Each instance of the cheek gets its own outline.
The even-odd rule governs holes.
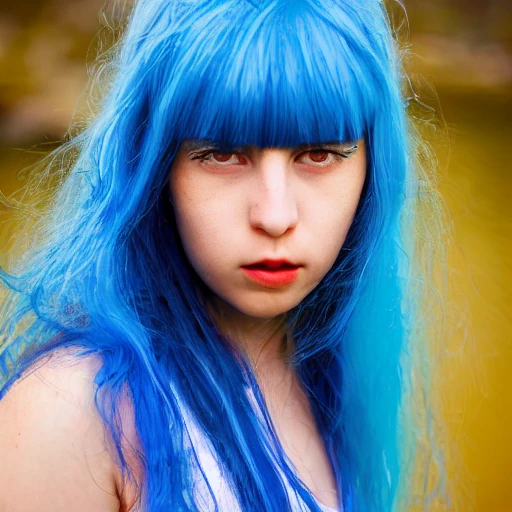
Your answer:
[[[188,259],[199,275],[205,279],[216,268],[223,263],[225,259],[221,249],[226,246],[222,239],[222,235],[226,230],[226,223],[229,218],[211,193],[211,189],[182,176],[176,176],[171,183],[171,194],[178,232]]]
[[[339,245],[342,245],[351,226],[355,216],[359,202],[360,193],[357,193],[356,195],[344,197],[341,205],[337,204],[337,215],[332,215],[333,221],[330,222],[333,240],[337,241]]]
[[[319,248],[319,257],[318,262],[322,268],[322,272],[327,272],[334,263],[342,248],[349,230],[353,222],[359,203],[364,183],[365,175],[362,169],[353,179],[339,183],[334,183],[327,190],[321,201],[317,201],[317,208],[310,208],[310,215],[314,221],[310,230],[311,245]]]
[[[342,210],[326,209],[318,218],[318,225],[314,232],[317,239],[317,245],[323,247],[324,260],[323,264],[330,268],[336,259],[343,245],[352,222],[357,205],[357,203],[354,207],[350,206]]]
[[[317,229],[321,230],[324,234],[332,239],[333,243],[342,244],[353,221],[359,204],[364,183],[364,174],[360,173],[351,180],[344,180],[337,184],[333,184],[318,204],[321,207],[316,209],[316,221],[318,224]]]

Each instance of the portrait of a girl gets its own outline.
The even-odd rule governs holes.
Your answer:
[[[430,362],[425,304],[434,293],[428,274],[442,230],[422,142],[408,112],[410,91],[386,6],[378,0],[137,0],[101,77],[104,92],[95,118],[51,155],[48,166],[56,189],[41,221],[33,229],[33,243],[11,268],[2,269],[0,380],[0,511],[115,511],[164,512],[194,511],[249,512],[316,511],[375,512],[425,510],[440,488],[417,491],[419,453],[430,438],[428,393]],[[419,406],[413,391],[425,399]]]

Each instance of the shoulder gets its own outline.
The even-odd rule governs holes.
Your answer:
[[[22,375],[13,385],[0,402],[0,411],[3,424],[16,422],[18,426],[37,430],[40,434],[54,435],[55,429],[69,428],[73,426],[85,429],[85,425],[94,425],[95,416],[94,411],[94,395],[95,391],[94,378],[101,365],[101,359],[96,356],[77,357],[70,351],[62,351],[44,357]],[[28,421],[37,416],[37,425],[33,425]]]
[[[94,379],[102,363],[98,356],[75,357],[71,352],[60,352],[47,357],[21,377],[6,394],[0,402],[0,509],[14,512],[36,509],[40,512],[48,510],[54,512],[69,510],[80,511],[118,511],[120,507],[117,484],[118,476],[109,445],[108,434],[96,409],[94,401],[96,388]]]

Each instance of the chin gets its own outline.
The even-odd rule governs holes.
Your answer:
[[[300,303],[300,301],[274,301],[262,299],[257,299],[249,303],[239,304],[232,304],[232,306],[241,313],[252,318],[262,320],[267,320],[275,318],[288,312]]]
[[[233,320],[241,315],[249,319],[265,321],[273,319],[286,313],[298,305],[303,299],[305,295],[301,293],[285,294],[274,291],[268,291],[245,294],[227,294],[215,293],[210,290],[207,297],[207,300],[217,312],[221,312],[226,320],[233,316]]]

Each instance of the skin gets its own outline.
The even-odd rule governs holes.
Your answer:
[[[232,154],[208,152],[208,144],[183,144],[178,154],[170,176],[170,189],[179,232],[186,254],[198,274],[214,293],[217,310],[239,327],[268,324],[294,307],[317,286],[333,264],[341,248],[356,211],[366,174],[366,158],[363,140],[357,142],[357,151],[351,150],[353,143],[330,144],[326,150],[318,146],[288,149],[268,149],[248,148]],[[289,285],[272,289],[250,281],[239,267],[265,259],[285,259],[301,266],[297,280]]]
[[[329,158],[329,164],[316,165],[324,158],[320,153],[305,155],[304,149],[248,149],[239,157],[217,155],[224,165],[191,158],[186,146],[181,149],[170,176],[171,194],[184,247],[195,269],[212,291],[211,308],[224,332],[240,342],[253,360],[257,376],[281,443],[303,482],[323,504],[337,508],[338,500],[332,470],[308,403],[294,372],[286,363],[286,355],[293,347],[293,340],[283,344],[284,313],[299,303],[320,281],[332,265],[342,245],[356,210],[365,177],[365,150],[361,140],[358,149],[350,158]],[[102,362],[93,356],[78,359],[63,351],[54,355],[16,383],[0,402],[0,510],[49,512],[88,511],[109,512],[130,510],[136,502],[143,475],[133,454],[138,445],[131,401],[127,398],[120,406],[125,455],[134,472],[135,482],[123,480],[110,437],[94,406],[95,376]],[[273,290],[257,285],[245,277],[239,267],[265,258],[284,258],[302,265],[296,282]]]
[[[110,438],[94,405],[94,378],[101,365],[99,358],[91,357],[76,359],[71,354],[59,353],[45,361],[26,376],[17,381],[0,402],[0,511],[23,512],[30,510],[41,512],[63,512],[72,510],[76,512],[125,512],[133,503],[136,497],[134,486],[124,485],[118,466],[114,462],[115,458]],[[127,438],[136,443],[136,437],[129,406],[125,402],[120,409]],[[127,448],[129,461],[134,462],[130,452]]]
[[[308,402],[293,368],[288,365],[286,357],[293,348],[293,340],[284,343],[286,328],[284,314],[297,305],[317,286],[332,266],[341,249],[355,214],[366,176],[366,159],[364,142],[360,139],[354,152],[352,143],[284,149],[268,148],[243,148],[230,153],[221,153],[204,143],[185,144],[181,147],[170,175],[170,191],[178,228],[185,251],[196,272],[211,290],[212,314],[223,332],[242,347],[253,361],[257,377],[282,446],[302,480],[321,503],[336,508],[339,504],[332,468]],[[298,277],[293,283],[275,288],[256,283],[246,277],[241,267],[266,259],[284,259],[300,266]]]

